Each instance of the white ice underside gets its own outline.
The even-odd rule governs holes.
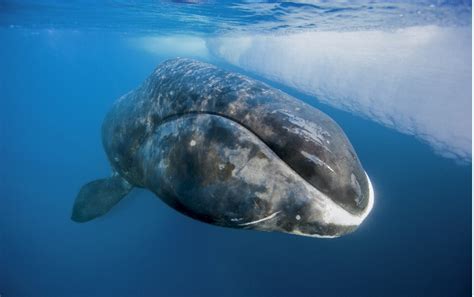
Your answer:
[[[289,86],[307,94],[314,95],[320,100],[339,108],[359,114],[405,133],[414,135],[429,143],[441,154],[466,160],[471,159],[471,28],[458,27],[420,26],[387,31],[378,30],[345,32],[306,32],[282,35],[229,35],[208,40],[207,44],[212,53],[230,63]]]

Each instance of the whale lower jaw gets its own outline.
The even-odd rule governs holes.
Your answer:
[[[299,176],[307,191],[307,193],[311,193],[313,198],[320,200],[319,205],[322,201],[323,207],[315,210],[319,213],[326,213],[322,221],[328,225],[339,226],[344,230],[340,234],[334,235],[315,234],[307,233],[298,230],[290,231],[278,230],[285,233],[322,238],[335,238],[351,232],[355,230],[362,223],[372,210],[374,202],[374,191],[368,174],[364,171],[368,183],[369,191],[367,206],[360,214],[354,214],[348,211],[325,194],[320,191],[297,173],[294,169],[287,164],[287,172],[292,172],[295,176]],[[208,116],[220,118],[239,126],[257,140],[261,141],[262,145],[269,149],[276,155],[278,160],[282,161],[276,153],[268,147],[267,143],[262,139],[253,131],[243,123],[222,113],[203,111],[190,111],[172,114],[162,119],[162,121],[155,124],[158,126],[178,120],[183,117],[191,117]],[[277,209],[274,213],[260,219],[240,224],[238,226],[254,226],[257,230],[260,224],[265,229],[265,221],[272,219],[281,211]],[[321,217],[314,220],[321,222]]]
[[[337,237],[351,232],[356,229],[369,213],[373,203],[373,193],[371,189],[368,206],[361,212],[353,214],[303,178],[277,155],[253,132],[234,120],[216,114],[202,113],[189,113],[175,117],[171,117],[160,123],[154,133],[141,147],[137,155],[143,171],[144,185],[155,193],[171,206],[183,213],[201,221],[224,227],[265,231],[274,231],[314,237],[328,238]]]

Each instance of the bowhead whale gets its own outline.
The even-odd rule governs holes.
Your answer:
[[[226,227],[274,231],[317,237],[335,237],[354,231],[372,209],[374,197],[370,179],[362,167],[352,146],[340,127],[324,113],[270,86],[242,75],[222,70],[212,65],[189,59],[178,58],[161,63],[141,86],[118,99],[106,117],[102,127],[102,141],[113,172],[110,177],[93,181],[82,187],[75,201],[72,214],[73,221],[85,222],[105,214],[134,187],[146,188],[154,193],[167,204],[181,213],[203,222]]]

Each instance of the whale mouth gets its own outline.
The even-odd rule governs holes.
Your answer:
[[[362,171],[367,180],[367,204],[361,212],[355,213],[349,211],[342,205],[335,201],[333,197],[323,192],[307,180],[296,170],[287,163],[269,146],[267,142],[248,126],[234,118],[221,113],[205,111],[189,111],[187,112],[177,113],[167,116],[160,121],[154,123],[156,127],[183,117],[208,115],[218,117],[232,122],[238,125],[250,133],[264,145],[282,161],[288,166],[288,169],[301,178],[304,184],[319,196],[323,197],[326,201],[326,206],[332,210],[327,212],[327,223],[339,226],[342,229],[335,235],[329,235],[317,233],[303,233],[302,230],[296,230],[288,233],[317,237],[337,237],[350,232],[360,225],[369,214],[373,207],[374,201],[374,193],[372,184],[368,175],[362,168]],[[277,217],[280,211],[259,219],[240,224],[240,226],[257,226],[263,224],[265,225],[266,221]],[[329,216],[328,212],[333,212],[335,213]]]
[[[207,115],[218,116],[233,122],[245,128],[272,150],[275,154],[302,178],[311,185],[334,201],[347,211],[355,215],[369,214],[366,210],[368,206],[367,192],[362,196],[366,197],[360,201],[354,199],[355,194],[352,187],[346,187],[346,183],[347,177],[340,176],[334,177],[339,174],[333,169],[323,160],[319,159],[316,152],[309,153],[304,150],[296,149],[290,152],[288,148],[293,146],[287,142],[285,146],[277,145],[275,141],[264,136],[256,129],[244,121],[240,120],[233,115],[218,111],[212,111],[197,108],[199,109],[190,110],[179,112],[174,112],[162,118],[151,121],[152,125],[156,127],[168,122],[187,116]],[[367,178],[367,184],[371,182],[363,168],[358,169],[352,166],[352,170],[348,168],[342,171],[348,171],[350,170],[363,180],[364,173]],[[330,171],[330,176],[325,170],[317,171],[321,165]],[[305,131],[303,138],[307,141],[309,131]],[[288,123],[283,126],[283,130],[288,129]],[[333,184],[331,186],[327,183],[330,179]],[[298,131],[302,130],[302,127],[296,127]],[[152,127],[149,131],[155,131]],[[287,117],[291,115],[284,113]],[[360,192],[356,197],[360,197]],[[318,163],[315,167],[314,162]],[[298,136],[302,133],[298,132]],[[354,152],[351,156],[355,156]],[[296,156],[301,153],[301,156]]]
[[[163,156],[157,157],[176,164],[178,159],[186,159],[188,164],[199,164],[190,166],[192,170],[184,169],[178,173],[169,172],[157,174],[156,176],[178,176],[182,179],[186,176],[184,172],[195,172],[189,179],[196,178],[196,184],[205,189],[215,189],[209,185],[223,182],[230,183],[230,178],[241,185],[235,189],[249,186],[248,194],[249,200],[248,207],[254,214],[250,216],[233,211],[230,222],[216,215],[214,221],[235,227],[265,230],[279,230],[289,233],[303,233],[309,236],[339,236],[355,230],[370,212],[367,203],[362,212],[356,213],[350,212],[342,206],[331,196],[323,192],[303,178],[300,173],[292,168],[253,131],[232,118],[215,113],[203,112],[189,112],[172,115],[154,123],[160,130],[158,139],[167,139],[166,142],[153,144],[154,147],[166,147],[174,143],[167,138],[180,134],[177,141],[185,145],[177,145],[172,154],[173,160]],[[362,168],[361,175],[365,185],[364,199],[372,203],[374,195],[368,180],[368,176]],[[212,154],[199,155],[196,148],[204,143],[207,138],[206,151],[209,151],[209,144],[220,148]],[[261,171],[264,165],[270,168],[268,164],[276,164],[272,167],[282,178],[276,180],[273,172],[271,176]],[[194,208],[188,213],[206,213],[207,219],[214,218],[213,213],[208,214],[206,209]],[[223,169],[212,164],[228,164],[232,164],[232,168],[225,177]],[[225,209],[237,209],[243,205],[232,204],[235,199],[228,199],[231,206]],[[203,192],[202,197],[213,197],[207,192]],[[267,180],[263,180],[259,175],[267,176]],[[188,197],[184,189],[181,196]],[[203,159],[212,155],[216,158]],[[288,183],[288,178],[296,183]],[[274,208],[270,207],[270,202],[274,204]],[[256,200],[261,201],[255,206]]]

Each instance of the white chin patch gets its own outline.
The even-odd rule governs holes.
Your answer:
[[[324,211],[320,212],[322,223],[327,224],[332,224],[338,226],[344,227],[355,226],[359,226],[364,220],[372,210],[374,203],[374,192],[372,184],[368,175],[365,173],[367,178],[369,190],[369,195],[367,205],[365,209],[361,214],[357,215],[352,214],[347,211],[330,199],[326,197]],[[338,237],[345,234],[345,232],[340,233],[342,234],[334,235],[314,234],[304,233],[297,229],[296,229],[289,233],[297,235],[322,238],[333,238]]]
[[[370,213],[373,207],[374,203],[374,192],[372,184],[370,179],[366,172],[365,173],[367,178],[369,189],[369,194],[368,203],[366,209],[362,215],[361,216],[362,220],[366,218],[369,213]]]

